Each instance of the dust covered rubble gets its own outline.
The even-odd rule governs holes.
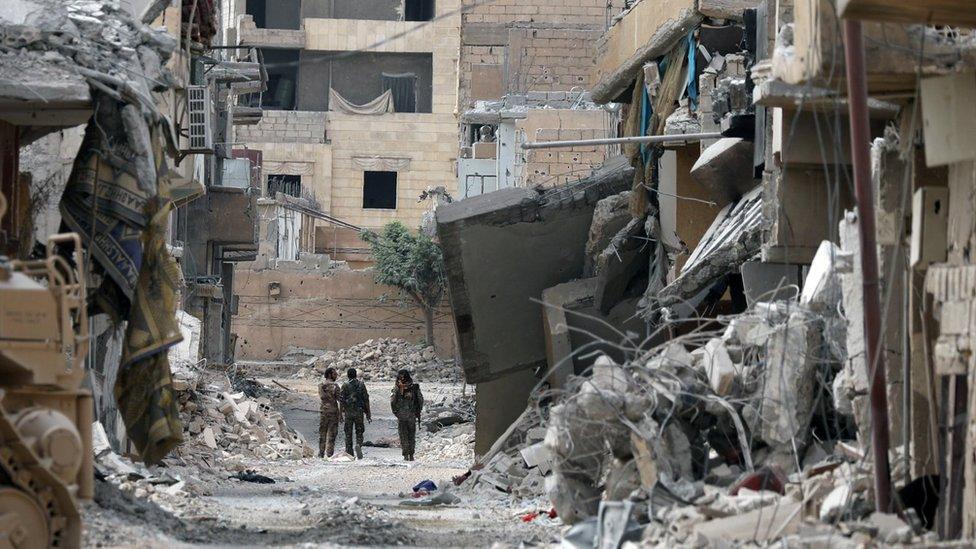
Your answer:
[[[537,498],[543,492],[564,524],[572,526],[564,533],[566,542],[613,547],[629,540],[653,547],[768,544],[776,539],[791,545],[826,543],[840,547],[932,541],[932,509],[924,503],[934,498],[924,478],[906,484],[897,451],[891,456],[895,485],[906,508],[902,517],[873,513],[872,468],[845,395],[834,395],[834,381],[848,366],[839,301],[838,268],[812,269],[799,299],[757,303],[744,313],[716,321],[647,350],[634,349],[623,365],[601,355],[586,376],[573,377],[561,392],[540,396],[463,480],[461,494],[504,493],[513,498]],[[538,405],[551,398],[553,406]]]
[[[356,368],[364,381],[389,381],[395,379],[397,371],[404,369],[410,370],[414,379],[419,382],[462,382],[462,370],[451,360],[443,360],[438,357],[433,347],[413,344],[401,339],[393,338],[369,339],[371,340],[337,351],[315,351],[294,349],[291,354],[302,353],[313,356],[303,361],[305,366],[298,372],[297,377],[309,377],[320,376],[328,367],[334,367],[341,373],[350,368]]]
[[[174,382],[184,427],[184,443],[175,450],[174,456],[185,461],[201,463],[231,471],[242,471],[249,459],[272,461],[282,459],[300,459],[313,457],[314,451],[301,434],[288,427],[281,413],[273,409],[268,397],[249,398],[244,392],[232,392],[232,385],[226,374],[216,374],[183,368],[174,372]]]
[[[462,395],[448,394],[444,395],[428,393],[420,429],[418,433],[417,457],[426,462],[457,462],[467,467],[474,462],[474,415],[474,393]]]

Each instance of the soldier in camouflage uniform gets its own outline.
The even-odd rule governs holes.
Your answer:
[[[414,461],[417,422],[420,418],[423,405],[423,397],[419,385],[414,383],[408,370],[403,369],[398,372],[396,384],[392,392],[391,401],[391,408],[398,420],[398,432],[403,456],[405,461]]]
[[[340,407],[340,388],[336,382],[338,377],[337,369],[329,367],[324,374],[325,380],[319,385],[320,407],[319,448],[319,457],[333,456],[341,416]]]
[[[356,434],[355,455],[358,459],[363,459],[362,447],[364,435],[364,415],[366,421],[371,423],[371,415],[368,392],[364,383],[358,379],[356,370],[351,368],[347,371],[348,381],[341,387],[341,414],[344,418],[344,430],[346,451],[349,455],[353,455],[354,448],[353,441],[353,435],[354,429]]]

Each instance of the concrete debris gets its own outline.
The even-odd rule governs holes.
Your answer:
[[[457,382],[462,380],[462,371],[452,360],[444,360],[438,357],[433,347],[426,347],[395,338],[372,339],[345,349],[334,351],[320,351],[300,350],[310,357],[304,361],[306,368],[300,372],[299,377],[321,376],[327,368],[332,367],[337,369],[342,376],[348,368],[356,368],[361,379],[365,381],[390,381],[396,378],[397,371],[404,369],[410,370],[413,378],[419,382]]]
[[[693,134],[702,132],[700,123],[696,114],[692,112],[688,106],[681,106],[666,119],[665,129],[664,134],[669,135]]]
[[[177,396],[184,428],[184,443],[175,450],[175,455],[186,462],[205,464],[209,467],[221,467],[229,471],[241,471],[245,459],[256,458],[267,460],[311,458],[315,453],[302,435],[287,426],[281,413],[273,409],[272,402],[268,397],[250,398],[243,392],[230,393],[234,388],[226,375],[204,370],[182,369],[174,374],[174,387],[178,387]]]
[[[542,488],[563,523],[575,526],[565,534],[568,546],[597,535],[600,526],[607,529],[602,540],[616,540],[621,532],[639,531],[642,545],[656,547],[769,542],[830,534],[843,545],[871,539],[881,543],[912,543],[921,531],[892,516],[872,515],[871,468],[853,435],[856,431],[835,410],[834,377],[842,371],[843,356],[830,352],[831,312],[840,310],[843,260],[816,266],[816,276],[808,279],[806,296],[755,304],[744,312],[721,320],[720,326],[682,336],[633,354],[621,364],[602,354],[586,372],[570,377],[565,387],[536,397],[553,402],[548,408],[532,404],[461,486],[467,492],[503,492],[514,498],[537,498]],[[613,504],[625,504],[629,511],[605,525],[600,519]],[[819,429],[817,442],[810,439],[815,425]],[[822,255],[829,256],[835,251],[824,245]],[[544,440],[535,434],[544,426]]]
[[[714,200],[720,203],[736,201],[756,186],[758,182],[753,173],[753,144],[749,141],[739,138],[722,138],[707,147],[698,158],[690,172],[693,179],[708,190]]]

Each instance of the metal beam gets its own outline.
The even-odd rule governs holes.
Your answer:
[[[866,65],[864,51],[864,44],[860,22],[844,19],[843,28],[845,51],[854,183],[859,223],[860,258],[862,271],[863,315],[867,375],[870,381],[871,443],[874,460],[874,482],[876,510],[882,513],[892,513],[889,455],[889,424],[887,394],[886,365],[882,348],[880,290],[874,197],[870,173],[870,133],[868,117]]]
[[[580,140],[522,143],[521,148],[526,150],[535,149],[558,148],[593,145],[610,145],[630,143],[639,143],[644,144],[674,142],[695,142],[710,139],[717,139],[723,137],[722,133],[718,132],[701,133],[666,135],[641,136]]]

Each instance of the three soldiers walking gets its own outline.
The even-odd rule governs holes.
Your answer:
[[[319,457],[333,457],[340,422],[344,423],[346,453],[363,459],[362,448],[365,428],[364,421],[372,423],[368,391],[365,385],[358,377],[356,370],[351,367],[347,372],[348,381],[340,387],[337,382],[338,376],[336,369],[329,367],[325,373],[325,378],[319,387],[320,404]],[[416,429],[424,403],[419,385],[414,383],[409,371],[399,370],[391,398],[391,407],[396,418],[401,449],[404,460],[413,462],[416,442]]]

